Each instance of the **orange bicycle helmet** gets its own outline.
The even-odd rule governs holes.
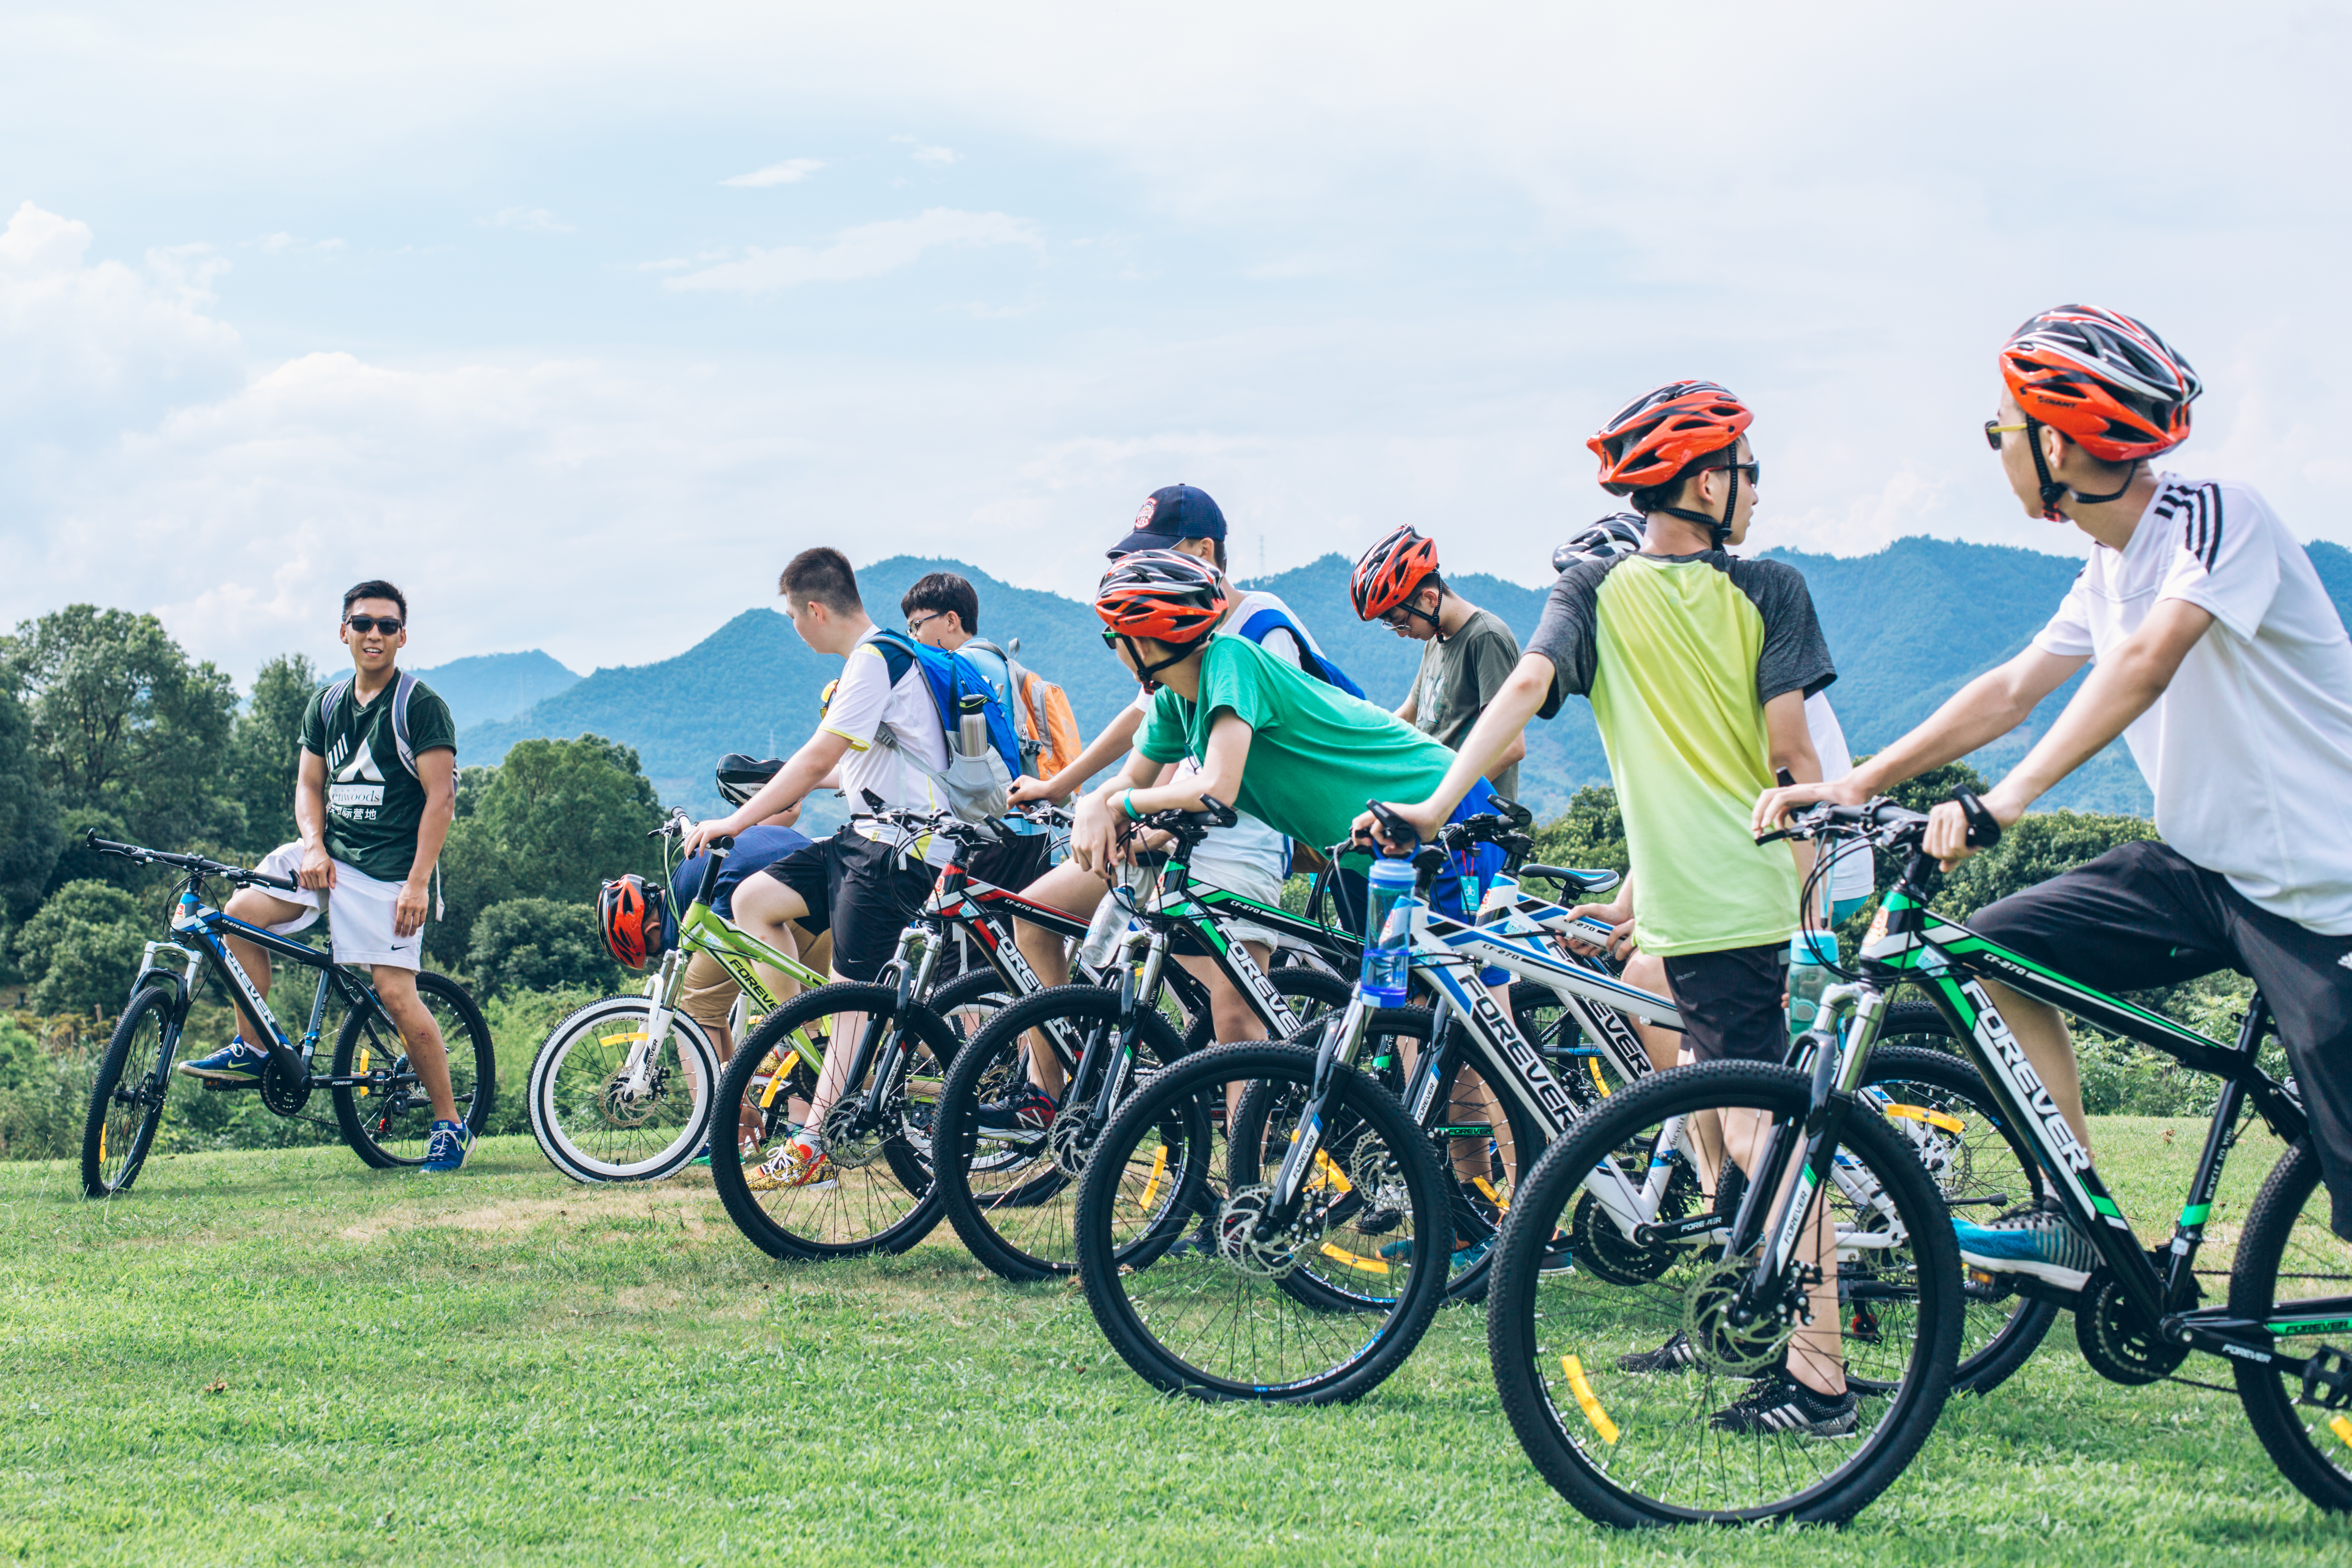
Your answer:
[[[2029,419],[2058,430],[2102,462],[2121,463],[2159,455],[2187,440],[2190,427],[2189,404],[2202,392],[2201,382],[2189,363],[2144,324],[2120,313],[2075,304],[2039,312],[2013,332],[2000,354],[2005,385]]]
[[[1156,674],[1190,656],[1224,617],[1230,603],[1224,580],[1213,566],[1193,557],[1170,550],[1141,550],[1118,558],[1098,583],[1094,608],[1106,625],[1105,639],[1123,642],[1147,690],[1157,689]],[[1175,649],[1171,656],[1152,664],[1136,644],[1137,638],[1153,639]]]
[[[1599,484],[1612,494],[1619,495],[1666,484],[1696,458],[1734,445],[1754,417],[1734,394],[1711,382],[1685,381],[1667,384],[1642,396],[1612,417],[1586,444],[1601,460]]]
[[[597,905],[599,928],[609,953],[621,965],[635,971],[667,953],[675,943],[676,926],[666,889],[634,873],[602,883]]]
[[[1350,594],[1359,618],[1369,622],[1401,607],[1435,624],[1437,617],[1410,603],[1425,580],[1440,569],[1435,544],[1409,526],[1399,527],[1371,547],[1356,563],[1350,580]]]

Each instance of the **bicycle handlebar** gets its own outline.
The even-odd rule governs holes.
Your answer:
[[[1795,814],[1786,826],[1757,837],[1759,844],[1788,839],[1810,840],[1826,836],[1873,836],[1885,849],[1917,844],[1930,818],[1903,807],[1885,797],[1876,797],[1855,808],[1822,801]],[[1985,849],[1997,846],[2002,834],[2000,824],[1971,791],[1956,788],[1951,800],[1960,807],[1969,824],[1965,841],[1972,848]]]
[[[273,876],[255,870],[210,860],[205,857],[165,852],[100,839],[94,829],[84,832],[83,841],[85,846],[103,853],[119,855],[143,865],[157,864],[177,867],[201,876],[216,876],[245,885],[262,885],[287,891],[302,892],[297,880]]]

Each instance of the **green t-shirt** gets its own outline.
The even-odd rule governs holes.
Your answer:
[[[1253,741],[1234,806],[1286,836],[1320,850],[1346,840],[1368,800],[1418,801],[1434,792],[1453,761],[1452,752],[1387,711],[1318,680],[1244,637],[1213,637],[1202,666],[1197,704],[1163,686],[1155,695],[1137,747],[1148,759],[1166,764],[1188,757],[1202,763],[1216,715],[1229,709],[1252,727]]]
[[[322,757],[327,766],[325,843],[331,857],[371,877],[388,882],[404,881],[413,866],[425,798],[423,787],[399,758],[392,716],[397,676],[368,702],[359,702],[355,688],[347,689],[337,705],[331,727],[322,724],[320,694],[314,694],[307,707],[300,739],[302,750]],[[420,758],[430,749],[456,749],[455,719],[445,701],[421,682],[412,688],[407,717],[412,751]]]
[[[1480,609],[1450,639],[1425,641],[1414,687],[1415,727],[1457,752],[1478,719],[1517,666],[1521,654],[1517,640],[1499,617]],[[1513,763],[1490,777],[1490,786],[1501,796],[1517,800],[1518,764]]]
[[[1639,944],[1657,956],[1728,950],[1785,941],[1799,925],[1800,882],[1787,844],[1757,845],[1750,829],[1755,800],[1773,781],[1763,704],[1791,690],[1811,695],[1836,678],[1802,575],[1785,563],[1709,552],[1680,558],[1639,554],[1580,563],[1559,577],[1528,649],[1554,664],[1555,683],[1542,712],[1549,717],[1567,695],[1589,695],[1606,750],[1626,829]]]

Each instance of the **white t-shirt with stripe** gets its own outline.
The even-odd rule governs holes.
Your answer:
[[[2186,656],[2167,689],[2124,735],[2155,799],[2155,824],[2165,841],[2195,864],[2221,874],[2252,903],[2324,935],[2352,935],[2352,643],[2305,550],[2251,487],[2226,481],[2192,481],[2164,473],[2156,497],[2121,552],[2099,545],[2033,645],[2055,655],[2101,657],[2131,637],[2158,601],[2181,599],[2210,612],[2215,622]]]

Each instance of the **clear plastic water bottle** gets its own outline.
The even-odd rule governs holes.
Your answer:
[[[1821,999],[1832,979],[1828,965],[1835,962],[1840,954],[1835,933],[1824,930],[1801,930],[1790,939],[1788,988],[1788,1028],[1791,1040],[1815,1026]]]
[[[1407,860],[1381,856],[1374,862],[1368,878],[1368,911],[1360,993],[1369,1007],[1399,1007],[1404,1004],[1408,990],[1411,950],[1408,933],[1412,911],[1419,904],[1413,895],[1415,871]]]

